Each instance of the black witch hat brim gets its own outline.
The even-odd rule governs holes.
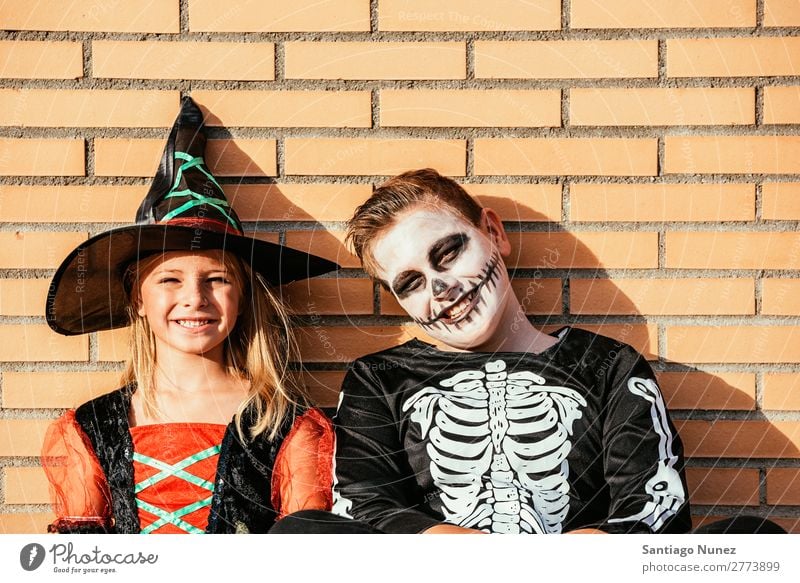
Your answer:
[[[280,285],[326,273],[340,268],[337,264],[322,258],[276,244],[247,237],[167,224],[163,225],[138,225],[111,230],[100,234],[79,245],[62,263],[54,276],[47,296],[46,319],[52,330],[64,335],[74,335],[123,327],[130,324],[127,311],[130,296],[123,283],[124,272],[131,263],[151,255],[174,251],[198,251],[216,249],[232,252],[243,259],[271,285]]]
[[[269,242],[233,234],[165,224],[161,225],[137,225],[110,230],[90,238],[71,252],[59,267],[52,280],[46,301],[46,320],[52,329],[61,335],[75,335],[123,327],[130,323],[127,311],[130,296],[123,283],[124,272],[131,263],[151,255],[174,251],[198,251],[216,249],[232,252],[243,259],[271,285],[275,286],[333,271],[339,268],[336,263],[310,254]]]

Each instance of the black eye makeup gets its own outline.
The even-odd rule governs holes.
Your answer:
[[[436,242],[431,248],[428,253],[428,258],[431,266],[435,269],[439,271],[443,270],[446,266],[457,258],[466,247],[470,239],[466,233],[456,233],[445,237]]]
[[[407,271],[398,275],[392,282],[392,289],[399,298],[405,297],[419,287],[424,283],[424,276],[420,273],[416,271]]]

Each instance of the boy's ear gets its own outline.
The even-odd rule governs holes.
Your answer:
[[[481,215],[482,225],[495,244],[501,256],[506,257],[511,254],[511,244],[503,225],[502,221],[497,213],[492,208],[483,208]]]

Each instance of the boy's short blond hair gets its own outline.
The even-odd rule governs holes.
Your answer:
[[[371,243],[384,229],[393,224],[401,213],[419,204],[429,204],[437,208],[447,207],[477,227],[481,225],[482,207],[455,181],[442,175],[430,168],[405,172],[395,177],[379,186],[365,203],[359,206],[348,223],[346,240],[360,260],[366,272],[373,277],[380,280],[377,275],[378,266],[372,254]]]

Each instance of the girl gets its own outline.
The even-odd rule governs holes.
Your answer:
[[[123,387],[64,414],[47,432],[42,461],[51,484],[57,520],[48,529],[55,532],[175,533],[266,532],[280,516],[302,509],[328,509],[332,431],[322,413],[310,407],[288,378],[287,364],[295,353],[286,313],[269,286],[328,272],[339,267],[321,258],[244,236],[241,223],[202,159],[206,141],[200,110],[187,97],[169,138],[156,177],[137,214],[137,224],[99,234],[76,248],[56,271],[47,299],[47,321],[57,333],[72,335],[131,325],[130,359],[123,377]]]

